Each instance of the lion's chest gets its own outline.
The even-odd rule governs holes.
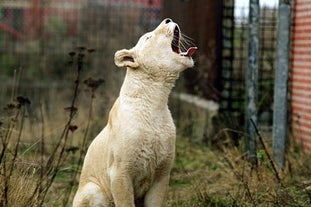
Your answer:
[[[144,195],[156,181],[158,174],[164,170],[167,170],[167,167],[170,166],[173,160],[175,151],[171,141],[166,140],[162,142],[161,137],[155,137],[157,138],[151,141],[147,139],[143,141],[138,145],[140,147],[136,151],[132,161],[132,165],[130,167],[133,177],[132,176],[134,189],[136,197],[140,197]],[[176,138],[171,137],[172,140]]]
[[[152,126],[141,128],[139,129],[137,134],[132,137],[128,137],[128,147],[133,146],[133,148],[128,152],[127,161],[131,165],[127,166],[131,173],[132,177],[134,190],[137,197],[143,196],[153,184],[157,177],[159,172],[161,172],[171,165],[174,157],[175,151],[175,128],[173,123],[159,124],[154,123]]]
[[[129,173],[131,178],[136,198],[142,198],[145,194],[155,182],[160,173],[169,171],[173,162],[175,151],[175,127],[173,120],[166,104],[162,105],[155,100],[153,102],[127,98],[124,102],[124,98],[120,98],[120,105],[114,118],[109,126],[118,133],[116,134],[110,139],[113,143],[114,160],[123,171]]]

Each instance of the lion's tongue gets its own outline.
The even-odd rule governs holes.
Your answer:
[[[191,47],[185,52],[181,52],[180,55],[189,57],[193,55],[196,51],[198,48],[196,47]]]

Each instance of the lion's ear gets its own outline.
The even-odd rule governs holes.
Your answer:
[[[120,50],[115,53],[114,60],[115,64],[119,67],[129,67],[134,69],[138,67],[139,65],[135,57],[134,51],[132,50],[122,49],[124,50]]]

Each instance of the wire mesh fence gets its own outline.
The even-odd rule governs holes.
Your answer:
[[[113,56],[116,50],[132,46],[136,43],[138,36],[156,26],[161,20],[161,0],[131,0],[127,1],[123,0],[0,0],[0,67],[1,97],[5,97],[11,89],[12,80],[10,78],[19,71],[22,77],[20,90],[33,91],[31,88],[41,87],[49,88],[52,82],[55,82],[54,87],[66,87],[65,80],[72,76],[72,71],[68,68],[67,63],[69,59],[68,53],[80,46],[97,50],[86,63],[89,69],[88,73],[98,76],[108,76],[107,70],[114,67],[113,60]],[[111,77],[106,79],[108,85],[116,82],[117,78]],[[7,100],[1,98],[0,104],[4,104]],[[117,72],[115,76],[121,75]]]
[[[21,1],[15,0],[2,0],[0,3],[0,45],[3,61],[0,62],[10,65],[1,65],[7,70],[11,70],[14,65],[13,62],[19,62],[18,66],[27,65],[26,61],[31,59],[19,57],[15,60],[8,61],[5,54],[28,54],[33,53],[42,56],[46,54],[54,54],[68,52],[73,45],[87,44],[83,46],[95,47],[104,50],[109,50],[105,45],[109,43],[122,45],[124,41],[127,45],[132,43],[143,32],[153,27],[160,21],[160,8],[161,4],[159,2],[138,0],[126,1],[66,0],[62,1],[58,0],[44,0],[25,0]]]
[[[107,73],[114,67],[113,60],[114,52],[119,49],[133,46],[141,34],[154,28],[162,19],[162,0],[28,0],[0,0],[0,83],[11,85],[11,80],[6,77],[13,77],[16,70],[22,70],[23,80],[33,83],[40,80],[40,87],[45,84],[47,88],[56,80],[55,87],[64,87],[65,81],[71,76],[72,72],[66,65],[69,52],[79,46],[96,49],[96,52],[87,63],[90,74],[106,77],[106,86],[117,83],[121,80],[119,72]],[[247,12],[240,8],[242,15],[234,16],[234,1],[224,1],[224,7],[222,13],[222,54],[220,58],[222,74],[219,81],[222,87],[220,104],[222,111],[229,112],[239,125],[243,125],[243,121],[245,94],[245,75],[247,59],[247,43],[248,25]],[[276,8],[261,8],[260,31],[259,84],[259,114],[262,120],[271,122],[271,111],[274,69],[276,24]],[[1,87],[1,97],[6,97],[2,94],[9,94],[9,87]],[[22,89],[34,92],[29,88],[23,85]],[[7,100],[1,99],[0,104],[4,104]]]
[[[233,120],[232,123],[236,123],[239,126],[243,126],[244,115],[245,111],[245,72],[247,69],[247,52],[248,30],[248,19],[244,10],[246,8],[239,8],[241,15],[234,17],[234,9],[231,5],[227,6],[224,10],[223,17],[225,19],[223,29],[224,36],[223,40],[222,65],[222,80],[223,84],[221,107],[222,111],[228,112]],[[258,92],[258,108],[259,120],[262,124],[271,125],[272,123],[272,113],[271,109],[273,102],[273,91],[276,50],[276,37],[277,15],[277,8],[262,7],[260,11],[259,34],[259,51]]]

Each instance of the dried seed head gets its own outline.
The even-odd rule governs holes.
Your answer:
[[[16,104],[14,103],[9,103],[6,105],[7,106],[3,108],[6,110],[12,110],[20,107]]]
[[[72,106],[73,107],[67,107],[63,108],[67,111],[69,111],[76,112],[78,109],[76,107]]]
[[[75,153],[78,149],[79,151],[79,147],[73,146],[71,146],[65,149],[66,152],[70,152]]]
[[[82,59],[85,55],[82,53],[80,53],[79,52],[78,57]]]
[[[73,132],[79,128],[75,125],[70,125],[68,129],[72,132]]]
[[[71,57],[75,56],[76,52],[72,51],[68,53]]]
[[[82,46],[78,46],[77,49],[81,51],[83,51],[87,48],[83,46]]]
[[[87,52],[91,53],[95,52],[95,49],[90,48],[86,50],[89,51]]]
[[[26,97],[19,96],[17,97],[16,98],[17,101],[20,105],[31,104],[30,100]]]
[[[84,80],[84,81],[83,83],[87,85],[87,86],[93,90],[96,90],[103,82],[104,84],[104,79],[100,79],[102,78],[96,80],[90,77],[88,79]]]

